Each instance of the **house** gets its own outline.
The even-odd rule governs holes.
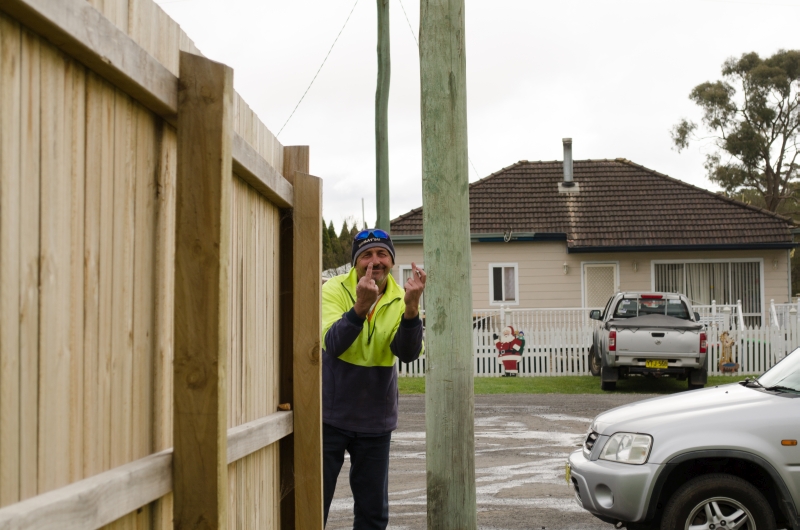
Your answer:
[[[542,162],[520,161],[470,185],[470,206],[473,308],[482,309],[506,306],[514,308],[595,308],[604,306],[608,298],[617,291],[673,291],[685,293],[697,304],[734,304],[740,300],[747,325],[764,323],[770,300],[780,303],[791,302],[790,254],[794,246],[791,220],[770,212],[691,185],[624,159],[571,161],[571,146],[565,142],[565,165],[562,161]],[[423,264],[423,208],[417,208],[391,221],[391,228],[396,250],[395,278],[405,279],[412,263]]]

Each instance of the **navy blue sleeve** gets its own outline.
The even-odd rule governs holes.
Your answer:
[[[418,317],[411,319],[407,319],[403,316],[395,336],[390,346],[392,353],[400,359],[400,361],[407,363],[414,361],[418,358],[422,349],[423,331],[422,320]]]
[[[324,348],[326,353],[338,358],[341,355],[352,345],[362,331],[365,319],[358,316],[352,307],[348,312],[344,313],[341,319],[335,322],[329,329],[325,336],[325,341]]]

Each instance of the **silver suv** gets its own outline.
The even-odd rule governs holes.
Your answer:
[[[607,411],[597,416],[592,423],[583,448],[570,454],[567,465],[567,481],[574,490],[578,504],[602,520],[629,529],[700,530],[800,528],[800,371],[800,348],[787,356],[758,379],[641,401]]]

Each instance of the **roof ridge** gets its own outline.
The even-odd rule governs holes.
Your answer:
[[[510,169],[525,163],[530,163],[526,160],[521,160],[517,162],[501,169],[491,174],[476,181],[469,183],[470,190],[474,185],[481,183],[506,171]],[[417,212],[422,210],[422,206],[420,206],[411,210],[404,214],[402,214],[394,219],[391,219],[390,222],[398,221],[403,219]]]
[[[526,160],[521,160],[501,169],[483,178],[468,184],[471,189],[475,185],[479,184],[508,170],[525,163],[530,163]]]
[[[394,219],[390,219],[390,224],[395,221],[398,221],[408,217],[415,213],[422,210],[422,206],[415,208],[404,214],[402,214]]]
[[[793,219],[789,217],[768,210],[721,194],[721,193],[711,191],[659,172],[655,170],[633,162],[625,158],[617,157],[614,161],[626,164],[648,172],[660,177],[668,179],[685,187],[700,191],[721,200],[738,206],[742,206],[755,211],[775,217],[783,221],[788,222],[793,225],[796,225]]]

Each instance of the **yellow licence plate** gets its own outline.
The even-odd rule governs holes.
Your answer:
[[[668,360],[659,360],[647,359],[646,362],[646,368],[664,369],[668,369]]]
[[[567,462],[565,466],[565,476],[567,485],[571,485],[571,467],[569,462]]]

